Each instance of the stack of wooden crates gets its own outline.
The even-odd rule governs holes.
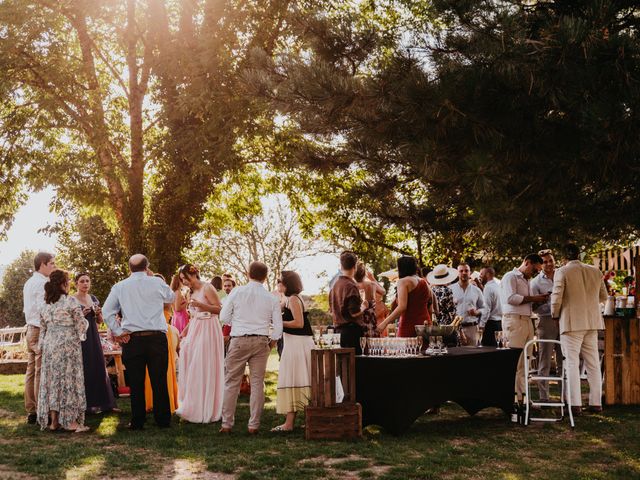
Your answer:
[[[362,436],[362,414],[361,405],[356,402],[355,387],[355,350],[351,348],[339,348],[335,349],[312,349],[311,401],[305,410],[305,439],[341,440],[358,438]],[[336,381],[341,381],[344,393],[344,397],[341,403],[336,402]]]

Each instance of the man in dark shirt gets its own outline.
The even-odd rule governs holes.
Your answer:
[[[331,311],[336,332],[341,334],[341,347],[355,347],[357,356],[361,354],[360,339],[363,332],[362,315],[368,306],[367,302],[362,300],[354,276],[358,259],[355,253],[349,251],[345,251],[340,255],[341,273],[331,289],[329,295],[329,306]]]

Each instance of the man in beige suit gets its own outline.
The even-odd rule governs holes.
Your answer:
[[[569,381],[571,390],[571,402],[574,415],[579,415],[582,411],[579,366],[579,359],[581,351],[587,371],[587,376],[590,389],[589,398],[589,410],[593,412],[602,412],[602,380],[598,348],[598,338],[597,331],[605,328],[599,303],[607,300],[607,291],[600,272],[596,267],[584,264],[579,259],[579,248],[574,244],[568,244],[565,248],[566,265],[555,272],[551,300],[551,314],[553,318],[559,318],[559,327],[562,346],[566,356]]]

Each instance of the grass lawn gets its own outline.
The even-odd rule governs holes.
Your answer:
[[[438,416],[424,415],[404,436],[396,437],[373,428],[367,429],[362,440],[354,442],[325,442],[305,441],[301,428],[292,434],[273,434],[268,431],[282,419],[275,414],[275,372],[268,375],[268,402],[265,409],[261,434],[254,438],[247,435],[248,399],[241,397],[237,414],[236,430],[230,437],[218,434],[219,424],[207,425],[183,424],[174,416],[172,429],[156,429],[151,417],[144,432],[130,432],[125,429],[129,416],[129,399],[122,399],[117,403],[124,411],[121,415],[91,416],[87,421],[93,430],[85,434],[51,434],[26,424],[23,406],[23,375],[0,376],[0,479],[58,478],[77,479],[90,478],[143,479],[297,479],[330,478],[342,480],[359,479],[549,479],[640,479],[640,407],[610,408],[600,415],[578,418],[576,430],[572,432],[567,422],[557,425],[539,423],[525,428],[511,424],[499,410],[484,410],[472,418],[456,405],[445,405]]]

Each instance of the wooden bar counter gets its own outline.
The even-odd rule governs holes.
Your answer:
[[[605,380],[605,405],[629,405],[640,404],[640,319],[632,317],[623,317],[605,316],[604,382]]]

